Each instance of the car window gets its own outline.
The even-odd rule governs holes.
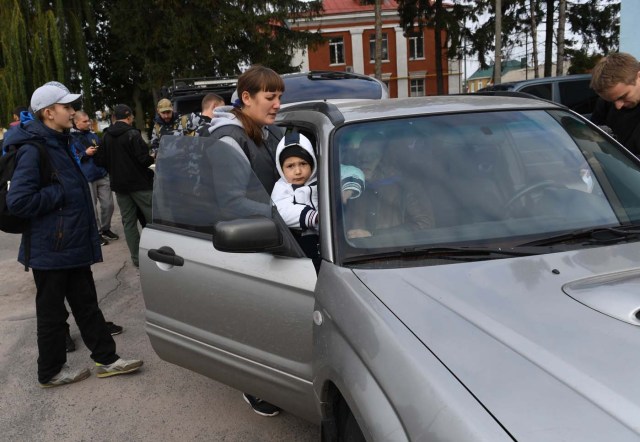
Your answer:
[[[526,93],[536,96],[543,99],[552,100],[552,83],[545,83],[543,84],[537,84],[524,87],[519,91]]]
[[[382,84],[372,79],[338,72],[330,73],[325,72],[317,75],[308,75],[284,76],[286,88],[281,101],[284,104],[314,100],[337,99],[377,99],[384,98],[387,94]]]
[[[431,116],[398,120],[374,121],[343,126],[336,131],[332,142],[334,157],[333,189],[340,189],[338,168],[347,163],[361,169],[365,175],[365,189],[361,196],[344,202],[334,194],[335,219],[342,259],[381,251],[440,245],[500,245],[518,243],[525,237],[596,226],[606,226],[640,218],[640,171],[637,163],[583,122],[564,112],[532,111],[510,111]],[[370,173],[375,166],[379,173]]]
[[[205,234],[210,235],[215,233],[214,227],[217,222],[258,217],[272,219],[278,227],[283,238],[283,245],[273,252],[283,255],[298,257],[304,256],[293,237],[273,206],[269,195],[253,172],[249,162],[241,149],[233,147],[208,137],[188,137],[166,136],[162,138],[156,161],[153,197],[153,225],[175,229],[179,229],[182,234],[198,236]]]
[[[590,79],[583,79],[585,80],[563,81],[558,83],[560,98],[561,103],[578,113],[585,115],[589,115],[592,113],[598,98],[598,97],[594,90],[590,88]]]
[[[185,137],[167,136],[162,138],[155,168],[156,176],[154,184],[153,219],[154,224],[167,225],[198,232],[213,233],[213,227],[218,221],[258,215],[268,217],[272,216],[270,198],[251,170],[248,162],[241,152],[220,148],[213,139],[206,137]],[[240,180],[247,182],[247,186],[233,186]]]

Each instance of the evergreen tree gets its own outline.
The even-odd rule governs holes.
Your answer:
[[[444,94],[443,62],[449,57],[459,54],[461,41],[465,31],[461,24],[465,17],[472,20],[477,19],[475,15],[469,15],[468,7],[472,2],[464,0],[451,6],[445,6],[442,0],[398,0],[398,10],[400,17],[400,23],[406,34],[410,32],[417,26],[420,31],[425,27],[430,27],[434,29],[435,37],[434,50],[436,65],[437,93]],[[445,36],[447,41],[442,41]],[[446,47],[450,48],[447,53]]]
[[[136,0],[100,0],[96,11],[100,32],[90,48],[96,77],[96,92],[102,102],[112,104],[123,102],[133,105],[139,122],[144,122],[144,109],[152,116],[161,88],[173,79],[206,76],[237,76],[243,66],[260,63],[282,73],[294,70],[290,65],[294,48],[303,47],[321,41],[319,34],[290,30],[287,26],[287,19],[317,13],[320,2],[300,2],[296,0],[216,2],[201,0],[166,0],[162,1]]]
[[[94,29],[91,0],[4,0],[0,13],[0,93],[4,97],[0,104],[0,122],[8,120],[14,107],[28,105],[31,94],[39,86],[48,81],[56,80],[64,83],[73,90],[83,90],[85,107],[91,112],[91,73],[87,56],[86,39]]]

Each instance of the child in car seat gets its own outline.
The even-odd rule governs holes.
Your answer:
[[[281,177],[275,185],[271,197],[284,221],[291,230],[307,257],[314,259],[314,265],[319,258],[318,243],[318,197],[316,177],[317,171],[317,163],[312,145],[307,137],[295,131],[288,134],[280,140],[276,150],[276,167]],[[361,170],[353,166],[341,165],[341,178],[342,200],[357,198],[361,194],[364,187],[364,175]]]
[[[276,150],[276,167],[281,177],[275,184],[271,197],[285,223],[291,230],[307,257],[318,258],[318,201],[316,175],[317,171],[317,165],[313,147],[308,138],[294,131],[286,135],[280,141]]]

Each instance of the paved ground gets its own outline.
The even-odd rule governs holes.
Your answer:
[[[77,384],[51,389],[38,388],[36,373],[37,348],[34,297],[35,290],[32,278],[16,260],[19,236],[0,233],[0,353],[0,441],[101,441],[114,440],[137,441],[311,441],[319,440],[319,428],[287,413],[274,418],[264,418],[253,413],[241,398],[241,393],[204,377],[160,360],[153,351],[144,330],[144,308],[137,269],[131,265],[124,238],[102,247],[106,262],[93,266],[101,307],[107,319],[125,327],[125,333],[115,337],[120,355],[126,358],[143,358],[146,364],[138,374],[99,379],[94,376]],[[70,319],[78,350],[69,354],[68,363],[73,366],[92,366],[88,351],[82,343],[75,323]],[[122,233],[119,214],[116,210],[112,230]]]

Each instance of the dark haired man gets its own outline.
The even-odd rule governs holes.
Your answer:
[[[131,108],[123,103],[114,107],[115,123],[106,129],[104,134],[101,148],[99,152],[98,163],[104,166],[110,175],[111,189],[115,192],[123,223],[125,237],[134,266],[139,267],[138,251],[140,236],[137,223],[138,222],[137,211],[141,211],[146,221],[151,221],[153,173],[149,168],[154,162],[154,157],[150,152],[138,129],[132,126],[134,119]]]
[[[638,157],[640,153],[640,62],[630,54],[624,53],[614,53],[600,60],[594,68],[592,73],[591,88],[600,96],[590,120],[596,124],[608,126],[617,140]]]

